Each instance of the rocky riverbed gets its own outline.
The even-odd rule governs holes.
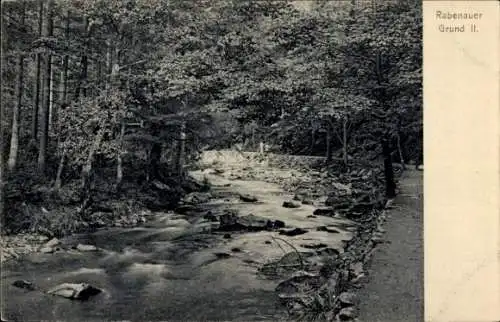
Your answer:
[[[327,320],[355,318],[355,298],[349,289],[363,278],[363,261],[373,245],[374,220],[370,225],[346,218],[344,210],[326,205],[329,196],[318,191],[320,180],[327,183],[328,177],[319,173],[319,181],[312,180],[318,175],[265,166],[248,168],[245,164],[235,168],[226,165],[190,172],[194,178],[211,182],[212,191],[188,194],[175,212],[151,212],[144,214],[144,223],[136,227],[115,227],[58,239],[47,240],[38,236],[31,250],[37,251],[5,262],[1,271],[5,303],[3,317],[9,320],[204,320],[221,320],[270,321],[283,320],[292,315],[319,316]],[[354,185],[336,183],[328,186],[339,200],[351,200],[358,188]],[[83,302],[67,300],[83,289],[82,282],[102,291]],[[284,181],[310,183],[307,195],[285,186]],[[54,296],[53,288],[69,296]],[[78,290],[67,290],[69,283]]]

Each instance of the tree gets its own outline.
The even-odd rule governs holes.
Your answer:
[[[47,150],[49,142],[49,109],[51,102],[51,87],[52,59],[51,48],[47,48],[46,54],[44,74],[44,92],[43,94],[44,100],[41,113],[41,128],[39,149],[38,162],[38,168],[41,174],[45,173],[46,168]],[[53,35],[53,0],[48,0],[47,7],[47,20],[45,37],[50,40]]]
[[[5,230],[5,181],[6,180],[4,164],[4,125],[5,121],[4,116],[4,106],[5,102],[4,87],[3,85],[1,89],[0,110],[0,226],[0,230],[3,234]],[[4,2],[1,2],[0,24],[1,34],[1,56],[0,63],[1,83],[4,84],[4,72],[6,68],[7,37],[7,32],[5,27],[4,20],[5,9]]]
[[[24,54],[23,52],[24,48],[20,48],[18,53],[17,72],[16,100],[13,110],[12,125],[11,135],[10,150],[8,162],[8,169],[10,173],[16,168],[19,146],[19,127],[21,107],[22,103],[23,91],[24,58]],[[21,4],[20,13],[21,18],[20,23],[21,30],[25,30],[25,4],[22,0]]]
[[[40,105],[41,89],[41,53],[39,50],[36,54],[36,73],[34,81],[35,85],[34,101],[32,117],[32,127],[31,131],[33,140],[35,143],[38,137],[38,126]],[[38,0],[38,36],[39,40],[42,36],[43,22],[43,13],[44,5],[43,0]]]

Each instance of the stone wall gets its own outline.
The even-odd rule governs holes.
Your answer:
[[[217,164],[221,166],[232,166],[237,165],[241,167],[248,167],[271,166],[279,168],[297,168],[316,166],[324,163],[325,157],[288,155],[281,154],[267,153],[261,154],[257,152],[242,152],[234,150],[212,150],[208,151],[204,151],[201,156],[200,165],[209,166]]]

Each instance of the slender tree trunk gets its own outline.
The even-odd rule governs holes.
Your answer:
[[[89,48],[88,44],[89,38],[89,21],[88,17],[85,17],[84,30],[84,35],[83,48],[80,65],[80,71],[78,80],[77,85],[75,91],[75,100],[78,100],[80,97],[81,92],[85,98],[86,94],[86,89],[87,85],[86,85],[88,74],[88,60],[87,51]]]
[[[186,125],[184,121],[181,126],[179,139],[178,146],[176,161],[176,172],[179,178],[182,178],[184,174],[184,165],[185,153],[186,129]]]
[[[17,164],[18,153],[19,147],[19,129],[20,113],[22,101],[23,89],[23,80],[24,66],[23,62],[24,58],[21,54],[18,60],[18,70],[16,92],[16,103],[13,109],[13,114],[11,134],[10,150],[8,162],[8,168],[9,172],[14,170]]]
[[[64,168],[65,160],[67,152],[67,146],[65,145],[61,154],[61,156],[57,171],[55,182],[55,187],[56,191],[59,191],[62,185],[62,173]]]
[[[326,133],[326,159],[327,163],[331,163],[332,159],[332,133],[333,131],[331,123],[329,122],[327,126]]]
[[[386,186],[386,197],[390,199],[395,197],[396,193],[396,185],[394,179],[394,173],[392,163],[391,153],[389,143],[387,139],[383,137],[382,142],[382,146],[384,161],[384,170]]]
[[[54,95],[55,77],[54,79],[55,66],[51,66],[50,77],[50,82],[49,101],[49,129],[52,129],[55,109],[54,111]]]
[[[12,122],[11,137],[10,150],[8,162],[8,169],[11,173],[15,168],[17,164],[19,145],[19,130],[20,114],[22,102],[23,90],[24,59],[24,54],[20,53],[18,57],[17,67],[17,71],[16,102],[13,109],[13,117]],[[26,3],[22,2],[20,27],[24,30],[25,16],[25,4]]]
[[[63,58],[62,68],[60,72],[59,83],[59,99],[58,106],[55,107],[55,110],[53,114],[53,128],[55,133],[57,133],[59,128],[58,123],[58,119],[59,109],[64,109],[66,105],[65,102],[65,96],[64,98],[65,85],[64,83],[66,82],[65,78],[66,76],[64,70],[64,60]]]
[[[396,139],[398,152],[401,164],[403,169],[406,169],[405,161],[403,155],[401,146],[400,137],[399,133],[398,132]]]
[[[6,182],[4,164],[4,131],[2,126],[4,119],[4,108],[5,100],[4,95],[4,90],[3,85],[0,89],[1,96],[0,99],[0,232],[3,233],[5,232],[5,184]],[[0,68],[1,84],[4,84],[4,78],[3,80],[4,70],[6,67],[6,60],[5,56],[7,48],[7,36],[6,29],[4,25],[4,3],[2,0],[1,4],[0,25],[1,37],[0,64]]]
[[[342,124],[342,131],[343,137],[342,135],[343,157],[343,165],[345,170],[349,169],[348,168],[348,151],[347,132],[347,128],[348,118],[346,117],[344,117]]]
[[[84,191],[87,192],[89,191],[92,170],[92,166],[95,154],[95,153],[99,148],[101,144],[102,139],[103,139],[104,132],[101,128],[96,135],[96,136],[90,149],[89,152],[86,162],[82,170],[81,186]]]
[[[158,166],[160,162],[162,153],[162,146],[159,142],[154,142],[152,146],[149,154],[149,158],[147,176],[147,181],[155,180],[155,179],[159,177]],[[153,135],[157,135],[157,130],[153,128]]]
[[[60,108],[64,109],[67,105],[67,82],[69,61],[69,57],[66,53],[62,58],[61,68],[59,82],[59,94],[58,96],[59,100],[58,104],[53,105],[52,122],[52,127],[55,133],[59,133],[59,125],[58,116]],[[64,29],[66,45],[66,48],[69,48],[69,31],[70,15],[68,9],[65,14]],[[58,144],[59,142],[59,135],[58,137]]]
[[[31,132],[32,134],[32,138],[36,143],[38,136],[38,125],[40,105],[41,91],[42,86],[41,85],[42,81],[41,80],[41,53],[37,53],[36,57],[35,84],[34,103],[32,117],[32,128]],[[42,35],[43,21],[43,0],[39,0],[38,3],[39,8],[38,13],[38,35],[39,39]]]
[[[314,127],[311,131],[311,140],[309,150],[309,155],[313,155],[315,142],[316,138],[316,130]]]
[[[99,60],[98,59],[96,69],[97,67],[96,87],[98,88],[98,92],[101,88],[102,82],[102,62]]]
[[[67,104],[68,81],[69,56],[68,55],[64,55],[63,60],[61,76],[61,97],[60,104],[66,106]],[[66,13],[65,22],[65,36],[67,44],[68,48],[69,46],[69,34],[70,20],[70,16],[69,9]]]
[[[117,156],[117,167],[116,186],[116,190],[119,191],[123,178],[123,153],[124,155],[123,147],[123,143],[125,132],[125,123],[122,119],[120,128],[119,145]]]
[[[50,51],[49,51],[46,56],[44,76],[44,102],[41,115],[41,122],[40,145],[38,159],[38,168],[40,173],[44,175],[46,168],[46,161],[48,144],[49,122],[50,93],[51,87],[52,59]],[[53,0],[48,0],[47,7],[46,37],[53,37]]]
[[[105,91],[109,93],[110,85],[110,80],[112,69],[113,60],[112,59],[112,45],[110,40],[109,39],[106,43],[106,68],[105,87]]]

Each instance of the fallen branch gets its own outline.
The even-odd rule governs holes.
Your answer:
[[[287,241],[281,238],[277,237],[271,236],[272,239],[276,241],[277,240],[281,240],[293,249],[297,255],[299,259],[301,268],[303,271],[304,267],[304,262],[302,257],[296,247],[291,244]],[[279,243],[277,243],[280,248],[281,249],[286,253],[286,252]]]

